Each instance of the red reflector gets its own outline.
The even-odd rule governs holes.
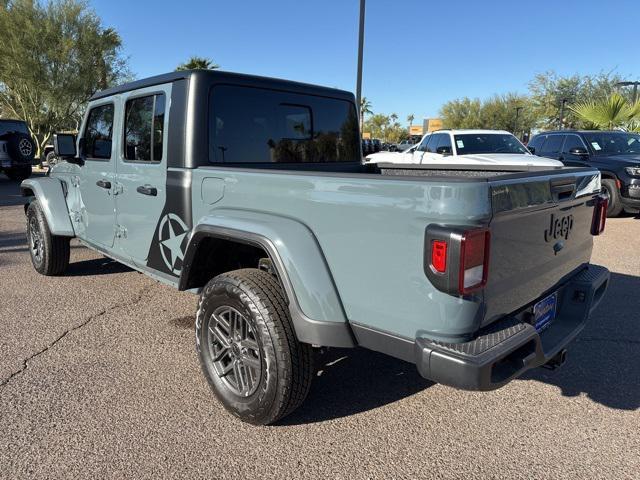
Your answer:
[[[447,245],[446,241],[438,240],[432,241],[431,254],[431,264],[434,270],[439,273],[443,273],[447,271],[446,270]]]
[[[460,255],[459,290],[461,294],[469,293],[485,286],[487,281],[489,262],[490,232],[485,229],[479,229],[465,232],[461,240]]]
[[[591,231],[592,235],[596,236],[601,234],[604,231],[605,227],[609,200],[607,196],[598,196],[595,200],[595,204]]]

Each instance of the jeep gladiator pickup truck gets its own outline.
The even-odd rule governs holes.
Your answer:
[[[574,339],[604,295],[610,277],[607,269],[589,264],[593,239],[605,226],[606,197],[600,193],[600,174],[592,168],[564,168],[523,172],[516,169],[473,170],[437,165],[363,165],[356,107],[352,93],[287,81],[216,71],[188,71],[156,76],[94,94],[77,137],[61,133],[53,139],[59,161],[48,177],[25,180],[21,186],[26,201],[27,233],[34,268],[44,275],[62,275],[69,262],[69,240],[75,237],[83,244],[175,288],[200,295],[194,338],[202,369],[216,396],[231,413],[252,424],[269,424],[292,412],[306,398],[313,375],[314,347],[364,347],[412,362],[423,377],[462,389],[487,390],[501,387],[530,368],[563,363],[566,346]]]

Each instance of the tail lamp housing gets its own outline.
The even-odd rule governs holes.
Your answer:
[[[425,240],[424,271],[431,282],[435,287],[444,292],[455,295],[467,295],[479,291],[486,285],[489,271],[490,237],[490,232],[487,228],[433,225],[429,225],[426,230]]]
[[[595,236],[599,235],[604,231],[605,227],[609,200],[608,196],[604,195],[599,195],[595,198],[594,207],[594,211],[592,221],[591,230],[591,234]]]

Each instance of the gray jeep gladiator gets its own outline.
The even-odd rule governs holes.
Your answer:
[[[0,119],[0,172],[4,172],[11,180],[23,180],[29,177],[32,172],[32,163],[34,159],[36,151],[35,143],[31,137],[26,122],[19,120]]]
[[[71,238],[159,281],[200,296],[195,325],[195,342],[204,374],[223,406],[243,420],[255,424],[271,424],[296,409],[306,397],[314,374],[314,347],[365,347],[415,364],[422,377],[465,390],[491,390],[502,386],[532,367],[561,365],[566,349],[604,296],[610,273],[604,268],[589,264],[594,236],[603,232],[607,198],[600,193],[600,175],[594,168],[533,167],[485,169],[432,165],[362,165],[357,109],[352,93],[305,84],[218,71],[183,71],[145,79],[97,93],[91,100],[78,136],[59,134],[53,139],[57,156],[64,160],[52,167],[49,177],[25,180],[21,187],[26,198],[27,233],[34,269],[45,275],[62,275],[69,262]]]

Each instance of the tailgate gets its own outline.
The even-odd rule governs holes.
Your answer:
[[[491,235],[491,254],[487,286],[484,291],[486,310],[483,326],[534,301],[589,262],[592,250],[591,228],[594,208],[594,199],[600,189],[600,174],[591,169],[565,169],[556,172],[490,181],[493,215],[490,225]]]

